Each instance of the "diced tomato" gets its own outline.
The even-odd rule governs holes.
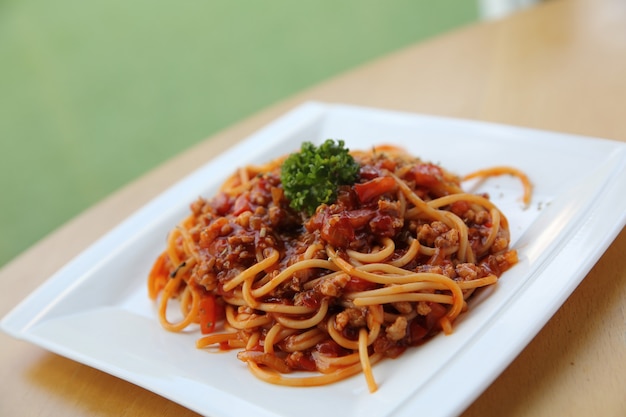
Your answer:
[[[321,303],[321,299],[320,301],[321,296],[319,292],[311,290],[307,291],[300,292],[301,296],[298,301],[302,303],[302,305],[311,308],[319,308]]]
[[[424,163],[414,166],[410,171],[414,178],[416,185],[421,186],[430,187],[438,185],[441,181],[443,177],[443,173],[440,167],[436,165],[429,163]]]
[[[237,216],[242,213],[246,211],[252,211],[250,205],[249,196],[247,193],[243,193],[245,194],[242,194],[236,199],[233,210],[233,215]]]
[[[397,186],[395,180],[391,177],[383,176],[385,177],[378,177],[364,183],[355,184],[354,188],[360,202],[365,203],[371,201],[379,196],[391,191]]]
[[[348,292],[357,292],[369,290],[377,288],[378,284],[356,277],[351,277],[343,289]]]
[[[360,168],[359,175],[360,178],[371,180],[372,179],[379,177],[381,174],[380,170],[375,167],[371,165],[365,165]]]
[[[200,303],[199,315],[201,331],[202,334],[207,334],[212,333],[215,329],[217,318],[217,309],[215,297],[212,295],[208,295],[203,298]]]
[[[369,222],[376,214],[373,210],[369,209],[358,209],[341,213],[341,216],[346,217],[349,221],[351,226],[355,228],[355,229],[359,229],[367,225]]]
[[[370,223],[369,223],[373,233],[379,236],[385,236],[390,237],[394,236],[395,232],[394,225],[394,219],[390,215],[384,214],[379,214],[374,217]]]
[[[339,204],[343,206],[348,210],[350,210],[357,205],[357,198],[351,186],[347,185],[342,185],[338,187],[337,192],[336,204]]]
[[[316,345],[316,350],[323,355],[333,357],[337,357],[349,354],[348,350],[342,347],[332,340],[327,340],[322,342],[321,342]]]
[[[450,211],[457,215],[462,217],[470,208],[470,204],[466,201],[461,200],[456,202],[455,202],[450,205]]]
[[[426,336],[428,332],[424,327],[417,322],[417,320],[412,320],[409,327],[409,335],[411,344],[416,344]]]
[[[381,168],[391,172],[395,171],[397,165],[396,161],[390,158],[385,158],[381,160],[380,160],[377,165]]]
[[[315,214],[312,215],[309,219],[304,225],[308,232],[314,232],[312,231],[317,230],[321,229],[322,225],[324,224],[325,214],[323,211],[318,210]]]
[[[428,304],[431,310],[426,317],[426,325],[429,331],[434,328],[438,328],[440,319],[447,314],[447,309],[443,306],[441,304],[432,302]]]
[[[336,247],[343,248],[348,246],[350,242],[354,240],[355,234],[354,228],[347,217],[343,216],[330,216],[322,226],[321,231],[321,237],[327,242]]]
[[[272,203],[277,206],[280,206],[281,201],[284,195],[284,192],[282,188],[276,187],[271,187],[270,191],[272,199]]]
[[[315,361],[310,355],[306,354],[291,354],[286,358],[286,362],[289,367],[296,370],[314,371],[317,369]]]
[[[231,205],[231,199],[226,193],[220,192],[211,200],[211,205],[218,215],[226,215],[230,209]]]

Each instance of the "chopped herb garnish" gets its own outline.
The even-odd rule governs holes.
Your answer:
[[[281,179],[285,195],[293,209],[312,214],[320,204],[329,204],[335,201],[339,185],[348,185],[354,183],[358,177],[359,165],[350,154],[348,149],[344,147],[344,141],[328,139],[321,145],[317,147],[310,142],[303,142],[300,152],[291,154],[284,162],[281,171]]]

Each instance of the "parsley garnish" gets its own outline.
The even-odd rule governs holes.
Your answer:
[[[291,154],[283,163],[281,171],[281,179],[285,195],[290,201],[290,206],[295,210],[304,211],[309,215],[313,213],[320,204],[326,204],[334,202],[337,196],[337,190],[340,185],[345,185],[354,183],[358,177],[359,165],[349,153],[348,149],[344,147],[344,140],[338,140],[336,144],[332,139],[327,139],[323,144],[317,147],[310,142],[303,142],[300,152]]]

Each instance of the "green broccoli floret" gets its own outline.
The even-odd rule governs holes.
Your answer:
[[[285,195],[293,209],[304,212],[311,215],[320,204],[335,202],[337,195],[338,186],[354,183],[358,177],[359,165],[349,153],[348,149],[344,147],[344,140],[338,140],[336,144],[332,139],[327,139],[321,146],[317,147],[308,141],[303,143],[300,152],[291,154],[284,162],[281,169],[281,179]]]

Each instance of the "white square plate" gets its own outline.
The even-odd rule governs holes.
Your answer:
[[[295,109],[216,158],[148,204],[77,257],[49,279],[3,319],[2,328],[10,334],[142,386],[198,412],[215,417],[250,415],[259,416],[374,416],[453,415],[462,412],[518,354],[571,293],[626,223],[626,143],[498,125],[339,105],[309,103]],[[210,196],[238,165],[262,162],[297,149],[304,140],[320,143],[326,138],[343,139],[351,149],[366,149],[381,142],[401,145],[413,154],[462,175],[478,169],[498,165],[512,165],[526,172],[535,186],[532,204],[526,208],[521,203],[522,188],[516,179],[504,176],[466,185],[469,191],[486,191],[507,216],[511,225],[512,243],[519,253],[520,263],[503,275],[498,285],[471,301],[469,312],[459,319],[451,336],[440,336],[394,360],[385,360],[373,368],[379,391],[370,395],[362,374],[330,386],[310,388],[279,387],[256,380],[233,353],[213,354],[195,348],[196,333],[171,334],[161,328],[156,318],[156,308],[146,295],[146,276],[156,256],[164,249],[167,232],[187,214],[188,206],[199,194]]]

